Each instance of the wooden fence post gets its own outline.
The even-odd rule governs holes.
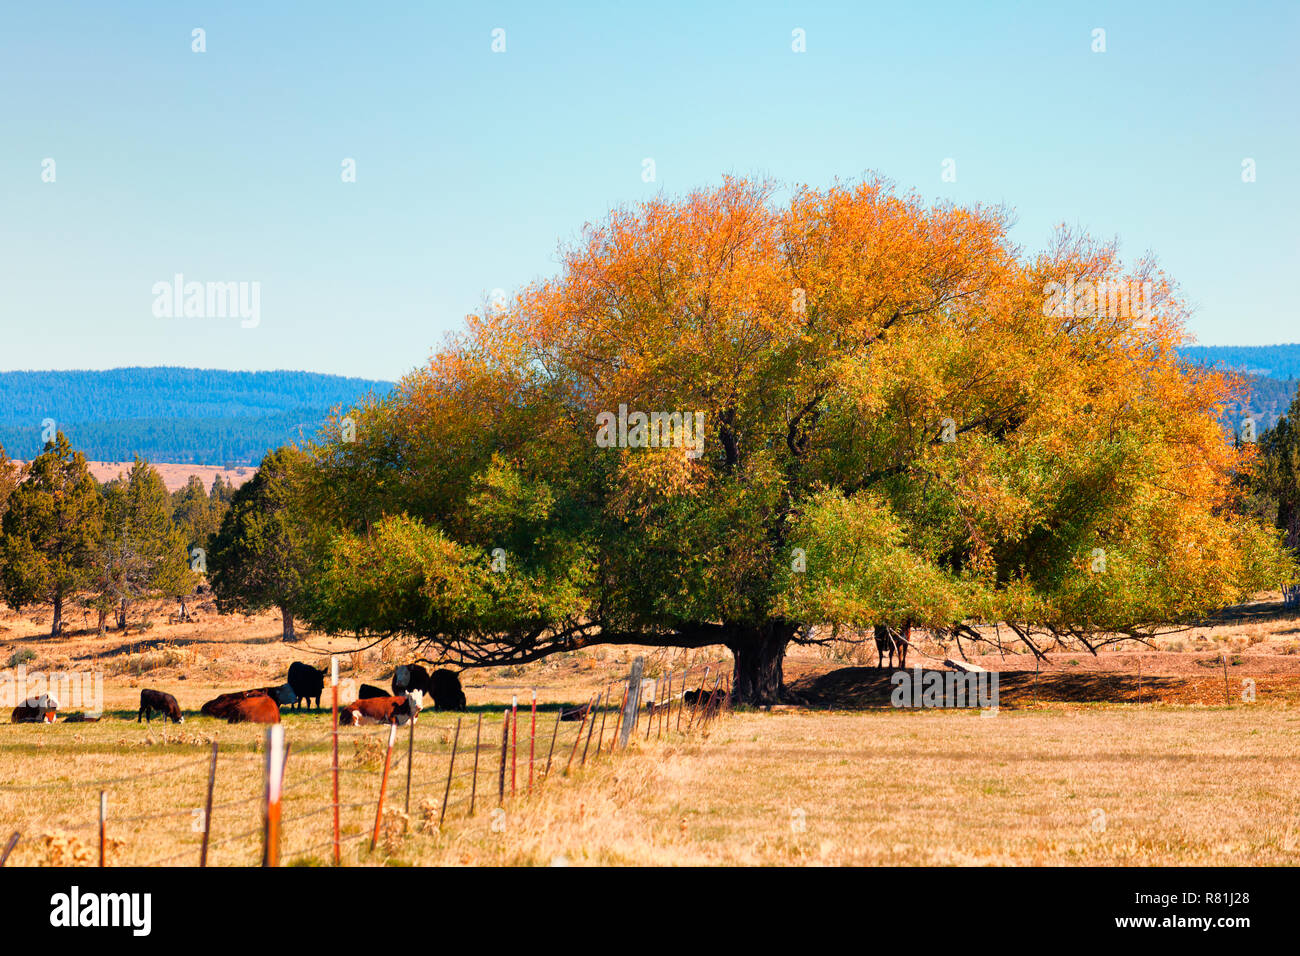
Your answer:
[[[218,743],[215,739],[212,744],[212,749],[203,824],[204,825],[201,848],[200,867],[206,867],[210,840],[211,820],[218,752]]]
[[[499,806],[504,805],[505,783],[505,773],[510,722],[510,714],[508,708],[503,715],[503,727],[500,758],[498,793]]]
[[[268,727],[266,738],[265,785],[266,802],[264,816],[264,843],[263,866],[274,867],[279,866],[279,851],[281,806],[284,760],[284,728],[282,724],[274,724]]]
[[[370,848],[372,853],[376,847],[381,823],[387,783],[390,769],[392,752],[395,744],[397,725],[394,721],[390,725],[390,731],[381,780],[381,785],[377,802],[377,807]]]
[[[99,866],[104,868],[105,862],[106,825],[107,805],[107,800],[106,791],[101,790],[99,793]]]
[[[477,718],[474,759],[471,789],[471,799],[469,811],[469,815],[473,816],[475,810],[476,794],[476,787],[478,775],[481,730],[482,718],[482,712],[480,711]]]
[[[622,722],[618,742],[619,746],[625,749],[633,729],[634,722],[640,703],[641,683],[644,666],[644,657],[637,657],[632,664],[628,679],[628,690],[621,715]]]
[[[1231,707],[1231,697],[1229,689],[1228,666],[1225,652],[1221,651],[1221,659],[1223,666],[1225,694],[1225,704]]]
[[[339,770],[338,747],[338,655],[331,655],[332,734],[332,782],[333,804],[333,862],[336,867],[341,864],[340,835]]]
[[[553,734],[548,753],[544,776],[547,780],[549,777],[549,772],[561,717],[563,712],[563,704],[557,708],[557,715],[553,730]]]
[[[453,742],[445,791],[439,821],[439,827],[441,828],[445,817],[453,774],[454,766],[457,750],[462,718],[458,717]]]

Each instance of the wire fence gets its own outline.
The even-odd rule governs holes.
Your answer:
[[[534,690],[525,703],[458,714],[424,711],[416,720],[365,727],[338,726],[337,684],[332,698],[330,730],[303,739],[287,740],[283,724],[272,724],[258,747],[220,748],[218,742],[187,755],[173,766],[94,780],[61,780],[30,784],[0,784],[0,794],[79,793],[98,803],[60,825],[43,827],[36,839],[42,862],[52,865],[148,866],[279,865],[280,861],[345,863],[344,849],[373,852],[381,841],[390,848],[412,831],[440,830],[455,820],[530,797],[556,776],[569,776],[592,761],[611,757],[632,741],[700,734],[720,715],[730,711],[731,689],[721,660],[643,681],[638,663],[626,679],[606,684],[579,705],[539,701]],[[114,798],[142,780],[160,788],[146,797],[154,809],[122,816],[112,813]],[[2,867],[24,836],[15,831],[0,849]]]

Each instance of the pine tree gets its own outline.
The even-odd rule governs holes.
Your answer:
[[[295,617],[306,603],[308,583],[318,563],[318,546],[304,508],[306,456],[296,448],[286,446],[268,454],[254,477],[235,492],[208,557],[212,585],[220,614],[238,610],[248,612],[276,606],[281,612],[283,641],[295,641]]]
[[[64,603],[88,585],[92,575],[95,547],[102,530],[102,501],[82,454],[74,451],[61,431],[27,467],[26,479],[12,491],[0,531],[0,593],[15,611],[29,604],[48,602],[52,605],[51,637],[62,634]]]

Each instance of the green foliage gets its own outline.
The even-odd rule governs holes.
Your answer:
[[[189,567],[187,538],[171,519],[172,503],[161,477],[154,468],[137,458],[125,480],[115,479],[104,486],[104,531],[98,544],[94,575],[94,598],[91,604],[102,611],[117,608],[119,626],[126,627],[129,605],[143,599],[162,597],[182,598],[193,590],[197,579]]]
[[[50,633],[55,637],[61,632],[63,601],[88,585],[94,570],[95,552],[103,527],[103,503],[82,453],[75,453],[61,431],[26,468],[26,480],[11,493],[0,536],[0,591],[8,604],[15,609],[35,603],[51,603],[55,609]]]
[[[209,538],[219,530],[222,518],[229,505],[229,501],[222,498],[231,494],[219,475],[215,478],[211,495],[207,492],[200,477],[191,475],[185,486],[171,494],[172,518],[189,546],[207,548]]]
[[[220,612],[254,611],[277,606],[285,616],[285,639],[293,639],[293,618],[307,603],[313,578],[318,574],[323,546],[319,529],[307,515],[306,456],[295,448],[286,446],[266,456],[255,476],[235,492],[208,555],[208,570]]]

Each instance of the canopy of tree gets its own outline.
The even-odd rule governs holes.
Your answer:
[[[330,631],[414,637],[432,654],[470,664],[523,661],[597,642],[729,647],[736,656],[735,691],[743,701],[775,701],[783,695],[781,660],[789,642],[824,639],[824,626],[923,625],[951,635],[971,621],[1006,621],[1036,653],[1046,640],[1097,644],[1197,617],[1294,574],[1272,529],[1231,511],[1232,477],[1252,451],[1231,441],[1217,420],[1234,396],[1227,378],[1180,361],[1183,310],[1168,279],[1148,260],[1124,270],[1114,248],[1062,230],[1048,251],[1026,258],[1009,241],[1002,209],[926,205],[878,180],[796,193],[780,206],[767,185],[730,179],[719,188],[616,212],[565,253],[561,272],[472,323],[389,397],[358,409],[355,441],[338,434],[318,447],[319,505],[337,528],[311,618]],[[1048,283],[1068,279],[1152,282],[1157,314],[1141,318],[1046,307]],[[703,416],[702,447],[683,447],[635,418],[635,412]],[[610,417],[631,418],[611,443]]]

